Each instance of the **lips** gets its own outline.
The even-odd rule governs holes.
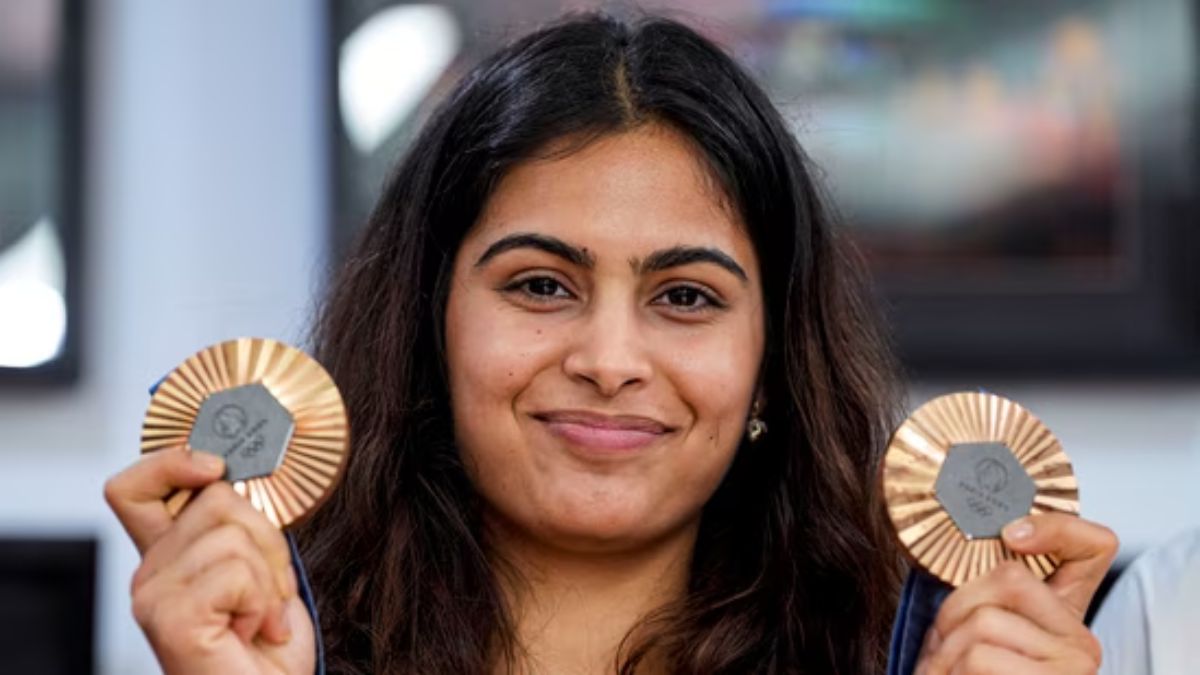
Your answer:
[[[610,415],[578,410],[560,410],[536,413],[531,416],[545,424],[551,433],[567,441],[570,445],[591,453],[609,454],[637,450],[654,442],[675,429],[651,418],[634,415]]]

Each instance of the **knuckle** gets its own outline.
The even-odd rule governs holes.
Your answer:
[[[243,497],[228,487],[227,494],[223,499],[228,499],[226,514],[229,522],[236,523],[247,535],[249,542],[262,549],[263,555],[273,563],[280,563],[291,560],[290,548],[284,535],[267,520],[266,516],[256,509]]]
[[[1106,526],[1098,524],[1099,534],[1104,550],[1111,555],[1115,555],[1120,545],[1120,540],[1116,533],[1110,528]]]
[[[1102,663],[1103,651],[1102,645],[1097,637],[1088,630],[1081,638],[1081,646],[1083,651],[1094,665],[1097,667]]]
[[[146,564],[141,564],[135,571],[131,578],[130,587],[131,594],[136,592],[144,585],[148,572]]]
[[[222,517],[227,522],[236,523],[251,536],[252,540],[258,541],[264,547],[271,543],[270,536],[278,533],[262,513],[252,505],[248,499],[239,494],[229,485],[223,485],[221,500]]]
[[[990,606],[983,606],[976,609],[964,624],[964,628],[973,636],[981,636],[999,633],[1001,629],[1001,621],[1000,610]]]
[[[996,580],[998,585],[997,590],[997,597],[1003,605],[1010,606],[1025,595],[1030,587],[1031,575],[1020,563],[1014,563],[1003,566],[997,570]]]
[[[950,636],[935,650],[927,656],[928,672],[939,674],[949,672],[953,664],[951,660],[956,641],[959,636],[957,633]]]
[[[203,503],[204,508],[222,513],[226,513],[233,509],[237,504],[232,500],[240,498],[229,483],[222,481],[218,481],[206,486],[201,493],[198,500]]]
[[[1099,665],[1084,655],[1077,655],[1069,659],[1066,663],[1070,664],[1070,668],[1069,672],[1084,674],[1093,674],[1097,672]]]
[[[239,522],[233,521],[231,522],[225,522],[218,526],[216,531],[218,535],[232,544],[240,546],[253,546],[253,539],[248,531]]]
[[[137,480],[137,475],[140,465],[147,460],[143,459],[106,478],[104,483],[102,493],[106,503],[115,510],[125,498],[130,491],[131,483]]]
[[[933,622],[933,629],[944,639],[948,637],[957,624],[961,622],[961,613],[969,612],[969,608],[960,609],[960,606],[964,606],[967,602],[961,594],[961,589],[951,594],[938,611]]]
[[[1003,585],[1012,585],[1019,584],[1024,581],[1028,573],[1020,562],[1013,561],[1009,561],[998,567],[996,573],[996,577]]]
[[[156,599],[144,589],[140,589],[132,594],[131,605],[132,613],[136,622],[144,631],[148,631],[154,624],[154,618],[156,613],[157,603]]]
[[[115,507],[119,501],[121,492],[120,487],[119,475],[108,478],[105,482],[103,488],[103,495],[106,502],[110,507]]]
[[[237,524],[230,523],[220,526],[214,535],[217,539],[220,552],[226,556],[243,559],[247,561],[252,560],[259,556],[257,549],[251,536],[244,528]]]
[[[196,512],[195,517],[212,522],[214,524],[233,521],[238,511],[239,501],[246,501],[233,490],[231,485],[223,481],[217,481],[202,488],[194,500],[194,504],[186,510]]]
[[[946,636],[950,627],[948,624],[950,620],[943,604],[942,610],[938,612],[935,618],[931,629],[936,631],[941,635]]]

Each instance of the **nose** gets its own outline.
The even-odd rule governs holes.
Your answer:
[[[652,372],[652,364],[635,310],[616,302],[609,302],[602,306],[593,307],[563,360],[563,371],[574,380],[586,382],[604,396],[611,398],[625,389],[636,387],[649,379]]]

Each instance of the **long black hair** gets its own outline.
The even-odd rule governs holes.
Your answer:
[[[768,324],[762,378],[769,434],[752,448],[740,448],[732,468],[704,510],[686,597],[645,619],[624,641],[616,668],[628,674],[650,659],[681,673],[861,673],[882,669],[898,579],[899,561],[874,489],[877,460],[893,421],[897,394],[889,354],[858,280],[858,266],[834,231],[806,157],[762,89],[720,48],[680,22],[652,16],[626,22],[601,13],[569,16],[500,50],[465,76],[432,115],[395,171],[332,288],[315,329],[315,350],[342,389],[351,415],[354,447],[344,480],[327,506],[298,534],[315,589],[331,672],[470,673],[490,671],[519,652],[509,611],[498,588],[481,528],[479,498],[467,479],[454,444],[441,335],[448,284],[455,253],[500,178],[514,165],[538,156],[557,139],[587,140],[648,124],[669,125],[693,140],[748,229],[760,262]]]

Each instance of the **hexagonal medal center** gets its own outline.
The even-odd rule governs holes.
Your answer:
[[[225,480],[234,481],[269,475],[279,467],[294,429],[294,420],[288,410],[262,384],[256,383],[237,387],[212,394],[201,405],[188,440],[192,449],[219,455],[226,460]]]
[[[935,495],[959,529],[970,539],[999,537],[1003,527],[1011,521],[1028,514],[1036,494],[1035,484],[1007,446],[999,442],[957,443],[950,447],[935,484]]]

